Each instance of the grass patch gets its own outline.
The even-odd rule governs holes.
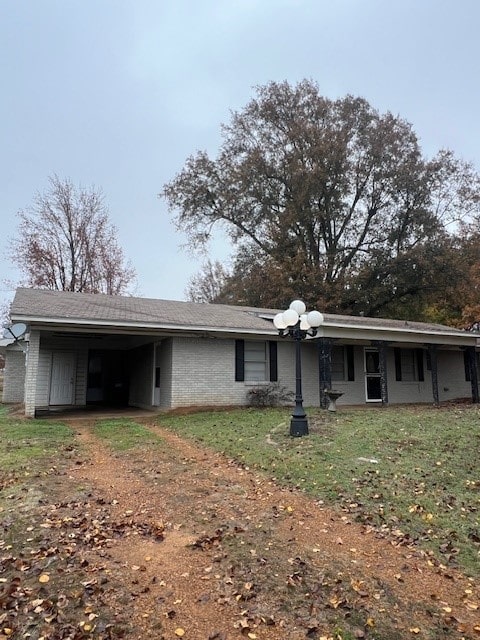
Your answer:
[[[431,552],[445,565],[457,565],[471,575],[480,575],[480,471],[478,460],[480,445],[480,411],[477,407],[460,405],[438,408],[422,407],[342,409],[336,413],[310,411],[310,436],[302,438],[291,438],[288,434],[289,414],[282,410],[239,410],[160,417],[161,424],[193,438],[273,477],[279,482],[300,488],[316,498],[339,508],[354,519],[374,526],[395,537],[401,544],[416,543]]]
[[[103,440],[114,450],[118,452],[128,451],[135,448],[161,444],[162,440],[142,425],[132,420],[124,419],[116,419],[102,420],[96,423],[93,430],[95,434]]]
[[[58,449],[71,443],[73,439],[73,431],[65,425],[60,423],[16,419],[12,419],[5,407],[0,407],[0,468],[3,472],[14,470],[18,471],[55,453]]]

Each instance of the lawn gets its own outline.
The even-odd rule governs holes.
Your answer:
[[[120,452],[126,452],[136,448],[147,448],[160,445],[161,440],[149,431],[143,426],[129,419],[120,419],[101,420],[96,423],[93,430],[96,436],[108,444],[114,450]]]
[[[14,418],[7,412],[6,408],[0,406],[0,474],[4,472],[28,473],[32,463],[36,463],[57,451],[59,447],[68,445],[73,439],[73,431],[64,424],[52,422],[47,423]]]
[[[146,424],[124,419],[89,421],[68,426],[57,421],[16,419],[0,407],[0,600],[0,637],[73,637],[77,640],[150,637],[170,638],[203,619],[205,637],[224,638],[222,629],[244,629],[244,637],[271,637],[398,640],[413,634],[433,640],[471,638],[464,631],[468,624],[478,633],[480,626],[462,619],[476,614],[480,603],[475,585],[480,573],[480,475],[476,458],[480,443],[480,409],[467,406],[341,409],[335,414],[311,409],[309,437],[291,438],[288,434],[289,413],[280,409],[249,409],[152,416]],[[381,577],[371,562],[381,545],[388,550]],[[271,478],[281,485],[297,488],[314,498],[313,502],[273,484]],[[228,461],[195,444],[195,442],[224,453]],[[375,532],[368,536],[354,521],[364,523]],[[184,579],[197,597],[185,597]],[[420,579],[429,586],[411,594]],[[346,526],[340,543],[336,537],[342,524]],[[282,624],[298,635],[285,635]],[[472,577],[460,577],[454,566]]]
[[[421,407],[341,409],[336,414],[310,410],[310,435],[302,438],[288,437],[289,414],[282,410],[240,410],[159,417],[159,423],[239,460],[245,465],[262,471],[280,482],[300,488],[317,499],[336,506],[359,521],[375,526],[386,535],[393,536],[399,544],[419,544],[446,566],[457,566],[471,575],[480,575],[480,466],[478,456],[480,449],[480,410],[467,404],[439,408]]]

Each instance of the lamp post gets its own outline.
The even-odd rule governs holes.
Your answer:
[[[294,437],[300,437],[309,433],[307,417],[303,407],[302,386],[301,357],[301,341],[308,336],[315,336],[317,332],[318,327],[322,324],[324,319],[322,314],[316,310],[306,313],[306,307],[302,300],[294,300],[286,311],[277,314],[274,318],[273,322],[280,335],[284,337],[289,336],[295,340],[295,371],[296,381],[295,406],[292,416],[290,426],[290,435]]]

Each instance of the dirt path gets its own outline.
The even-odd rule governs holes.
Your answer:
[[[305,638],[480,638],[480,590],[472,580],[436,564],[424,553],[379,537],[374,530],[358,524],[295,491],[283,489],[250,470],[151,424],[149,428],[165,441],[162,451],[145,451],[124,455],[111,453],[98,441],[87,424],[74,426],[84,450],[82,461],[69,468],[69,483],[88,486],[113,523],[132,519],[133,533],[110,544],[105,558],[109,573],[125,587],[113,597],[112,607],[129,606],[137,638],[191,638],[195,640]],[[157,535],[145,537],[140,534],[146,526]]]

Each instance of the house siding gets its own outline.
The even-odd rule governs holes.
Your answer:
[[[246,403],[246,384],[242,382],[235,382],[235,340],[231,339],[221,340],[202,338],[173,338],[172,343],[172,370],[171,407],[202,405],[226,406],[231,405],[241,405]],[[165,374],[162,368],[161,375]]]
[[[346,381],[332,380],[332,389],[342,392],[344,395],[337,400],[337,404],[351,405],[362,404],[366,403],[364,364],[364,346],[355,346],[353,349],[354,373],[354,381]]]
[[[459,350],[442,350],[438,349],[438,381],[440,401],[457,399],[471,396],[471,385],[465,379],[463,360],[463,353]],[[387,376],[389,404],[412,403],[432,403],[433,399],[431,372],[427,370],[425,361],[424,365],[424,381],[396,381],[394,352],[393,347],[387,349]],[[354,352],[355,380],[351,382],[332,380],[332,388],[344,393],[336,403],[340,405],[364,404],[366,402],[364,360],[364,346],[355,346]]]
[[[53,352],[69,352],[75,354],[74,398],[74,406],[82,406],[86,405],[86,397],[88,366],[88,344],[83,344],[79,348],[76,339],[66,339],[62,338],[61,343],[50,338],[40,340],[40,344],[38,364],[39,368],[37,378],[36,401],[36,409],[43,409],[48,408],[50,395],[50,384]]]
[[[25,355],[23,351],[19,349],[8,349],[5,355],[5,363],[4,384],[2,398],[3,403],[22,403],[24,400],[24,393],[26,369],[25,362]]]
[[[170,408],[174,406],[172,397],[173,379],[172,369],[173,367],[172,361],[173,353],[173,339],[166,339],[161,342],[161,344],[156,347],[156,366],[160,366],[160,408]]]
[[[308,341],[301,344],[302,373],[302,393],[305,406],[319,406],[319,374],[318,353],[317,344],[312,341]],[[296,384],[295,373],[295,352],[296,344],[291,340],[286,339],[278,342],[278,360],[279,384],[292,394],[292,400],[294,396]]]
[[[171,407],[202,405],[222,406],[239,405],[246,405],[248,401],[247,393],[253,387],[268,383],[268,381],[262,382],[235,381],[235,340],[174,338],[172,342],[172,386]],[[308,405],[319,405],[318,374],[318,360],[316,347],[311,344],[302,344],[302,361],[304,402]],[[278,359],[279,383],[294,394],[295,388],[295,346],[293,342],[280,342],[278,344]],[[164,380],[164,369],[160,374]]]
[[[235,340],[176,338],[169,341],[169,347],[162,343],[162,370],[161,406],[174,408],[183,406],[204,405],[246,405],[248,389],[263,383],[235,382]],[[424,381],[396,381],[394,350],[391,346],[387,351],[387,372],[389,403],[426,403],[433,402],[431,375],[424,364]],[[440,400],[446,400],[471,396],[470,383],[465,381],[462,352],[454,350],[439,350],[438,357]],[[315,341],[307,341],[302,344],[302,392],[305,406],[318,406],[320,396],[318,349]],[[343,393],[337,404],[344,405],[366,404],[364,360],[364,346],[354,346],[355,381],[332,381],[332,388]],[[295,345],[293,341],[278,341],[278,361],[279,383],[294,395],[295,389]],[[168,384],[171,362],[171,389]],[[171,360],[167,357],[171,346]]]
[[[129,352],[130,379],[129,392],[129,405],[145,409],[152,409],[152,403],[153,379],[154,355],[154,347],[151,343],[134,349]]]
[[[36,386],[36,408],[45,408],[49,406],[50,383],[52,360],[52,351],[43,349],[40,349],[38,359],[37,385]]]
[[[462,350],[438,350],[438,379],[439,401],[459,399],[457,398],[471,398],[472,392],[470,382],[465,380],[465,373],[463,355]],[[430,372],[426,372],[430,381],[431,379]]]

